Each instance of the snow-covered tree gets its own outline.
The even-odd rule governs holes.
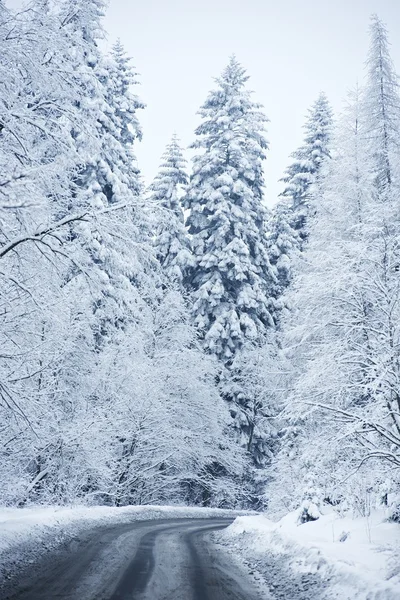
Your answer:
[[[133,151],[133,142],[142,135],[136,112],[144,106],[130,88],[136,82],[135,73],[130,66],[121,44],[117,43],[110,59],[103,58],[99,49],[99,41],[102,36],[102,18],[104,3],[99,0],[91,2],[79,2],[67,0],[64,8],[66,12],[65,27],[72,44],[71,55],[77,64],[82,86],[86,93],[86,102],[80,104],[80,109],[93,133],[94,141],[90,144],[90,133],[74,132],[79,160],[77,175],[71,182],[71,190],[74,202],[84,208],[95,212],[95,217],[81,230],[78,243],[83,245],[98,279],[97,291],[92,290],[91,307],[97,319],[96,334],[99,344],[109,328],[119,326],[136,312],[137,292],[144,269],[142,261],[148,258],[150,242],[142,231],[145,219],[139,194],[141,185]],[[74,17],[68,18],[72,10]]]
[[[300,232],[296,229],[295,216],[292,205],[288,198],[284,198],[279,200],[272,210],[267,226],[267,234],[269,253],[271,264],[276,270],[277,283],[274,288],[274,294],[276,298],[277,317],[278,323],[280,319],[280,314],[285,305],[285,300],[284,295],[292,280],[294,268],[300,257],[301,239]]]
[[[103,154],[107,167],[99,165],[96,170],[103,171],[103,192],[106,196],[109,204],[114,204],[126,198],[127,192],[136,196],[143,190],[136,158],[133,148],[135,141],[142,139],[142,130],[138,119],[137,111],[146,107],[137,95],[133,93],[134,88],[138,83],[137,74],[131,63],[131,59],[127,55],[121,42],[117,41],[113,47],[109,58],[103,57],[96,74],[101,84],[101,92],[104,96],[104,115],[100,117]]]
[[[293,223],[303,242],[307,236],[307,219],[310,213],[314,208],[310,206],[310,199],[313,189],[313,185],[317,182],[319,174],[324,163],[330,156],[330,146],[333,123],[332,110],[325,94],[321,93],[317,100],[309,110],[307,119],[304,127],[305,131],[304,142],[292,155],[293,161],[287,169],[282,181],[286,184],[281,195],[289,200],[294,213]]]
[[[150,195],[149,200],[155,213],[154,217],[155,223],[154,241],[157,257],[169,280],[181,285],[187,276],[188,270],[192,264],[192,259],[189,239],[184,222],[184,216],[181,201],[184,187],[189,179],[186,172],[186,160],[175,134],[166,148],[158,173],[149,189]]]
[[[191,271],[189,284],[192,291],[194,320],[204,339],[205,348],[224,361],[229,361],[246,340],[257,340],[266,328],[274,326],[273,305],[271,290],[275,278],[266,249],[265,228],[267,212],[262,203],[263,176],[262,165],[267,147],[264,131],[266,120],[260,105],[252,101],[251,94],[245,87],[249,76],[233,56],[217,82],[217,88],[210,93],[200,112],[203,121],[196,131],[198,138],[193,147],[204,151],[193,158],[193,172],[185,199],[185,206],[189,213],[187,222],[191,236],[195,263]]]
[[[77,298],[65,295],[63,286],[64,276],[73,263],[80,273],[82,269],[78,256],[65,249],[65,242],[77,224],[85,218],[83,214],[65,211],[70,199],[70,180],[74,175],[78,158],[71,130],[85,127],[76,103],[82,92],[67,59],[68,45],[55,15],[49,11],[46,3],[35,2],[20,13],[9,12],[1,24],[2,87],[0,153],[2,173],[1,241],[2,279],[1,304],[9,308],[2,314],[2,345],[5,351],[0,367],[3,390],[1,405],[2,419],[2,450],[10,484],[5,493],[22,502],[33,493],[51,471],[56,474],[62,439],[60,432],[60,412],[62,391],[57,387],[58,375],[63,356],[74,351],[69,310]],[[54,489],[52,481],[48,487],[50,495]]]
[[[301,269],[292,292],[292,303],[295,307],[286,331],[287,351],[293,366],[287,410],[289,421],[295,424],[296,434],[290,436],[282,457],[283,467],[278,475],[280,488],[286,487],[286,496],[301,502],[301,519],[313,518],[315,506],[321,506],[323,501],[356,504],[360,486],[356,478],[363,477],[366,483],[377,490],[400,463],[400,435],[398,383],[400,379],[398,350],[400,313],[398,271],[400,258],[398,245],[399,233],[399,215],[398,206],[399,184],[397,167],[400,158],[397,140],[400,134],[398,115],[399,100],[395,86],[396,78],[390,62],[385,29],[378,19],[373,17],[366,87],[354,95],[339,125],[334,142],[334,157],[315,198],[318,210],[311,224]],[[297,482],[312,471],[312,492],[300,488]],[[288,461],[297,468],[288,469]]]
[[[243,484],[241,501],[245,505],[259,508],[266,505],[266,498],[264,494],[266,483],[270,477],[269,472],[270,466],[279,445],[280,423],[278,418],[281,407],[280,394],[276,391],[279,384],[278,372],[276,367],[278,363],[277,352],[277,346],[274,336],[270,335],[270,339],[266,338],[256,343],[247,343],[236,353],[231,365],[221,375],[221,389],[224,397],[228,404],[233,421],[237,441],[251,459]]]
[[[105,344],[90,380],[90,391],[92,414],[90,437],[80,442],[88,459],[80,480],[85,482],[85,495],[97,502],[120,505],[182,501],[234,506],[236,501],[234,481],[242,476],[244,461],[243,453],[233,440],[229,441],[225,435],[229,415],[215,385],[216,362],[202,351],[180,291],[169,290],[157,306],[142,306],[146,314],[138,327],[131,323]],[[216,462],[224,467],[225,477],[215,480],[209,468]]]
[[[387,194],[392,183],[398,183],[398,167],[393,150],[398,148],[398,137],[400,126],[400,102],[398,90],[398,78],[390,55],[387,29],[377,15],[373,15],[371,19],[370,33],[371,41],[367,61],[367,72],[368,76],[363,99],[363,111],[366,124],[365,138],[369,138],[370,151],[374,158],[377,188],[380,194]]]

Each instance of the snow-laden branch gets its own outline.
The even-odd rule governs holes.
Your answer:
[[[355,414],[336,407],[318,403],[306,402],[307,405],[311,406],[336,413],[346,418],[350,422],[359,422],[364,426],[370,428],[384,438],[389,442],[395,445],[400,447],[400,438],[386,427],[379,423],[375,423],[365,419]]]
[[[123,202],[96,212],[92,214],[87,211],[82,213],[64,217],[64,218],[50,225],[41,227],[31,234],[27,233],[17,237],[1,247],[0,250],[0,259],[7,255],[11,251],[23,243],[30,241],[33,242],[46,243],[44,239],[51,236],[55,237],[55,232],[72,223],[80,221],[88,221],[95,216],[109,213],[128,207],[128,202]]]
[[[86,220],[88,213],[82,213],[82,214],[70,216],[64,218],[49,226],[42,227],[32,234],[26,234],[19,236],[0,248],[0,258],[2,258],[21,244],[29,241],[38,242],[43,242],[44,238],[52,234],[63,227],[73,222]]]

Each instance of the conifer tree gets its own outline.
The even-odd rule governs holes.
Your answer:
[[[104,9],[104,0],[92,0],[88,2],[68,0],[64,3],[65,16],[63,22],[72,47],[72,60],[77,60],[77,70],[86,93],[80,107],[92,132],[74,132],[80,163],[77,167],[78,176],[71,182],[73,204],[95,212],[96,216],[86,227],[82,227],[80,239],[97,276],[97,288],[93,295],[92,309],[97,317],[96,336],[99,344],[106,333],[108,325],[112,328],[127,321],[131,312],[135,313],[138,300],[137,293],[143,273],[142,262],[149,259],[150,239],[141,233],[148,228],[140,226],[145,220],[139,193],[142,188],[133,150],[133,142],[141,137],[141,129],[135,112],[145,106],[131,91],[132,84],[136,83],[136,74],[120,43],[115,44],[110,60],[105,59],[100,52],[99,43],[103,35],[102,20]],[[128,240],[134,245],[135,251],[127,244]],[[119,210],[107,210],[114,207]]]
[[[249,76],[233,56],[217,82],[217,88],[210,93],[200,112],[203,121],[196,131],[198,138],[193,147],[204,151],[193,158],[193,172],[185,199],[185,206],[189,212],[187,222],[191,236],[195,263],[191,270],[190,285],[193,295],[193,310],[195,323],[204,338],[204,347],[224,361],[230,361],[246,339],[255,340],[269,327],[274,325],[273,306],[271,290],[275,278],[266,249],[265,228],[267,212],[262,203],[263,174],[262,165],[268,145],[264,135],[266,119],[259,104],[252,101],[251,94],[245,87]]]
[[[354,399],[355,390],[365,385],[356,373],[358,363],[353,354],[369,344],[365,326],[366,311],[369,311],[370,300],[365,294],[362,258],[368,247],[363,239],[368,224],[363,221],[372,208],[373,197],[369,175],[371,165],[363,140],[358,97],[353,97],[347,111],[340,120],[334,141],[334,156],[329,172],[319,187],[315,200],[319,208],[309,227],[309,236],[303,252],[304,259],[296,274],[295,285],[288,288],[285,298],[292,308],[283,321],[283,345],[288,361],[285,365],[290,375],[283,388],[287,390],[285,399],[287,420],[282,450],[277,460],[279,470],[271,491],[274,496],[278,489],[291,508],[299,508],[299,523],[319,517],[317,507],[322,505],[324,496],[334,499],[337,492],[335,486],[337,480],[343,476],[343,460],[354,469],[360,456],[349,453],[350,439],[342,460],[332,441],[332,452],[326,452],[321,444],[325,444],[327,435],[342,441],[346,425],[335,430],[335,421],[317,408],[310,407],[312,403],[340,408],[349,407]],[[324,478],[329,473],[330,482]]]
[[[141,315],[145,314],[141,286],[149,283],[149,276],[144,277],[144,260],[151,261],[151,241],[139,245],[140,214],[138,196],[140,185],[128,142],[123,143],[123,130],[129,128],[129,113],[133,114],[140,103],[131,96],[126,84],[124,98],[116,95],[116,89],[127,74],[119,74],[117,61],[105,59],[99,49],[99,42],[103,35],[102,22],[104,4],[101,0],[81,1],[67,1],[62,3],[60,15],[61,22],[60,35],[64,36],[68,43],[65,59],[81,91],[75,100],[81,119],[79,127],[71,122],[71,134],[76,150],[75,170],[70,174],[69,203],[59,208],[65,213],[85,212],[88,216],[82,224],[70,230],[65,242],[65,250],[72,259],[63,275],[63,293],[75,301],[69,308],[69,341],[59,359],[64,369],[54,369],[54,386],[64,391],[58,394],[60,430],[70,429],[73,414],[79,415],[84,402],[88,407],[99,398],[93,390],[92,377],[108,346],[114,344],[120,330],[126,330],[130,323],[138,324]],[[56,451],[50,471],[54,488],[65,474],[57,471],[58,451]],[[93,479],[85,475],[82,482],[90,491],[96,489]],[[132,119],[132,139],[137,129],[137,120]],[[84,419],[76,424],[77,429],[84,427]],[[63,444],[68,448],[67,439]]]
[[[94,131],[74,132],[77,147],[81,154],[81,165],[76,183],[79,191],[75,196],[83,202],[98,208],[114,204],[126,198],[127,194],[137,195],[141,188],[132,145],[135,139],[141,139],[142,132],[135,112],[145,106],[132,91],[132,86],[137,83],[135,70],[131,66],[120,42],[115,43],[110,59],[103,58],[98,45],[104,34],[102,27],[102,20],[105,4],[104,0],[64,0],[61,13],[62,24],[70,43],[71,51],[70,61],[76,61],[77,76],[85,93],[83,98],[79,99],[80,111],[86,114],[88,122],[94,125]],[[82,192],[86,189],[86,198]]]
[[[277,303],[277,320],[279,321],[279,313],[282,309],[285,302],[283,297],[292,280],[294,266],[299,258],[300,254],[301,240],[300,233],[295,226],[295,216],[292,205],[288,198],[281,198],[273,208],[271,216],[268,222],[267,229],[268,246],[271,263],[276,270],[277,283],[274,288],[274,292]]]
[[[363,103],[363,117],[366,123],[366,139],[369,140],[370,149],[375,161],[375,175],[377,179],[377,188],[380,194],[388,194],[392,183],[398,184],[398,162],[396,158],[398,153],[400,125],[400,100],[398,90],[398,78],[390,55],[387,29],[377,15],[373,15],[371,19],[370,32],[371,43],[367,59],[367,83],[365,89]]]
[[[155,217],[155,244],[156,254],[169,280],[182,284],[192,263],[189,238],[184,223],[184,216],[181,204],[182,188],[187,184],[188,178],[186,171],[186,163],[176,135],[174,135],[171,141],[167,146],[157,175],[150,187],[150,201],[153,205],[156,212]]]
[[[116,138],[118,143],[116,156],[119,167],[119,176],[134,195],[138,195],[142,190],[142,186],[136,157],[133,148],[134,141],[142,139],[142,129],[137,114],[138,110],[145,108],[144,104],[137,95],[133,93],[134,86],[138,84],[137,73],[131,64],[131,60],[119,39],[112,48],[111,59],[106,65],[106,72],[102,80],[106,88],[106,100],[111,109],[110,118],[113,124],[112,135]],[[111,167],[115,164],[116,160],[110,157],[112,162]]]
[[[310,199],[313,184],[315,184],[325,160],[330,157],[330,145],[333,123],[332,110],[325,94],[322,92],[309,111],[307,120],[304,127],[305,133],[303,145],[292,154],[293,161],[286,171],[285,175],[282,180],[286,185],[281,195],[289,200],[294,214],[293,225],[299,232],[300,237],[303,243],[307,236],[306,229],[307,218],[310,211]]]

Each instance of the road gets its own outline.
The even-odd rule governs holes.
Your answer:
[[[225,528],[232,522],[227,519],[170,519],[138,522],[94,529],[74,541],[61,551],[46,557],[19,574],[18,581],[10,582],[5,598],[9,600],[260,600],[260,596],[242,570],[233,562],[214,547],[210,536],[211,532]]]

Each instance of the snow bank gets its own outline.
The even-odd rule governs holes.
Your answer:
[[[8,576],[9,571],[14,569],[27,560],[31,562],[45,553],[71,540],[82,532],[93,527],[110,525],[139,520],[163,519],[168,518],[188,518],[235,517],[239,514],[247,514],[243,512],[218,509],[156,506],[138,506],[117,508],[111,507],[96,507],[78,506],[70,507],[46,506],[19,509],[11,508],[0,508],[0,581]]]
[[[271,574],[264,559],[272,554],[276,562],[285,562],[294,577],[300,574],[307,574],[310,588],[308,597],[312,598],[312,586],[317,584],[317,578],[320,586],[317,597],[324,600],[400,600],[400,525],[384,522],[382,513],[374,513],[371,517],[355,519],[343,518],[332,512],[322,516],[316,521],[297,526],[297,513],[291,513],[275,524],[263,516],[246,516],[237,518],[230,527],[218,534],[218,538],[234,552],[239,554],[252,568],[256,568],[267,581]],[[294,597],[300,597],[300,593]]]

